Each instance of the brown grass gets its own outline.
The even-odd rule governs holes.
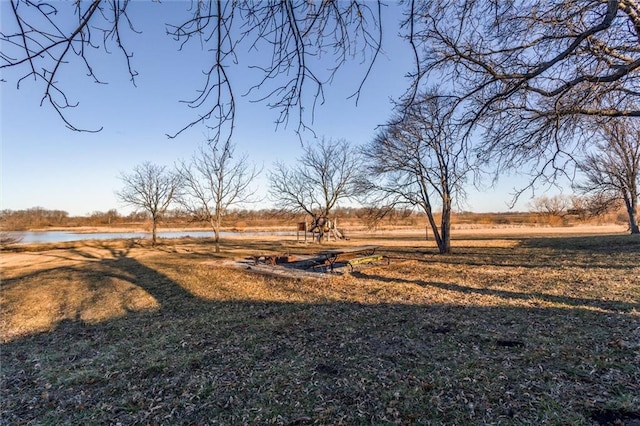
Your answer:
[[[511,235],[464,236],[453,242],[454,255],[441,256],[418,236],[359,238],[322,247],[377,243],[392,262],[322,279],[272,277],[225,265],[231,260],[258,253],[312,254],[319,246],[291,241],[230,239],[223,242],[222,253],[216,254],[211,242],[192,240],[169,241],[155,248],[124,242],[93,242],[0,253],[2,269],[0,331],[2,361],[0,410],[3,424],[494,424],[638,424],[640,409],[640,239],[623,235],[526,237]]]

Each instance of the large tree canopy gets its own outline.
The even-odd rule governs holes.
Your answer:
[[[414,91],[426,81],[440,80],[460,98],[459,106],[465,113],[462,124],[484,131],[483,153],[491,157],[505,167],[518,167],[531,161],[539,171],[563,169],[562,159],[575,148],[583,122],[594,117],[640,116],[640,2],[633,0],[553,0],[549,1],[456,0],[445,2],[413,2],[405,23],[409,29],[409,40],[415,48],[418,66],[414,73]]]
[[[381,47],[381,3],[365,0],[311,2],[306,0],[270,1],[200,1],[183,2],[187,13],[183,18],[167,15],[166,33],[183,46],[187,43],[200,43],[204,55],[211,55],[210,66],[203,70],[204,78],[196,98],[186,101],[194,110],[194,119],[172,135],[176,135],[201,122],[215,130],[214,139],[231,138],[236,110],[236,95],[248,90],[255,100],[264,102],[278,113],[277,122],[286,124],[292,118],[300,131],[311,121],[316,103],[323,101],[324,87],[345,62],[354,58],[367,64],[359,81],[364,82]],[[82,65],[91,79],[101,82],[95,59],[96,52],[119,52],[125,60],[132,83],[136,80],[135,56],[127,42],[137,32],[134,2],[126,0],[99,0],[70,2],[23,0],[11,0],[12,17],[5,17],[1,34],[0,69],[19,68],[17,85],[30,78],[42,85],[43,103],[49,103],[72,130],[83,130],[82,124],[72,123],[65,110],[76,103],[67,97],[67,87],[58,79],[66,67]],[[239,52],[255,53],[259,50],[269,54],[249,55],[251,60],[259,59],[264,61],[241,64],[259,70],[259,78],[248,87],[239,86],[231,69],[238,65]],[[361,88],[357,84],[354,91],[357,96]]]

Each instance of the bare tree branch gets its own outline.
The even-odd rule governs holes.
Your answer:
[[[340,200],[352,198],[356,195],[356,183],[360,178],[359,174],[361,170],[361,157],[358,151],[345,140],[334,141],[322,139],[315,145],[307,145],[302,156],[297,161],[297,166],[288,166],[279,162],[269,174],[270,190],[271,199],[278,202],[280,209],[288,211],[303,212],[315,219],[319,217],[328,217],[333,209]]]
[[[412,88],[424,83],[438,81],[459,97],[458,109],[465,112],[459,123],[466,127],[468,135],[475,131],[482,131],[484,143],[478,154],[502,169],[535,168],[534,178],[552,181],[557,175],[565,173],[575,154],[589,144],[581,129],[596,117],[640,117],[640,6],[636,0],[557,0],[545,2],[517,2],[459,0],[450,2],[421,2],[408,19],[419,24],[406,36],[421,54],[420,62],[421,72],[413,74],[414,83]],[[411,101],[414,89],[405,96]]]
[[[103,83],[97,76],[88,58],[87,49],[97,49],[100,44],[108,54],[110,41],[113,41],[126,59],[128,71],[134,84],[137,73],[133,69],[130,60],[132,56],[123,45],[121,33],[121,23],[125,23],[130,30],[135,32],[127,11],[129,0],[94,0],[90,2],[75,2],[71,11],[72,4],[65,5],[52,2],[35,3],[29,0],[12,0],[11,4],[17,32],[12,33],[3,31],[0,35],[5,47],[0,55],[1,62],[0,69],[27,65],[29,71],[17,79],[17,88],[25,79],[32,78],[36,83],[41,81],[44,85],[41,105],[46,102],[51,106],[69,129],[76,131],[98,132],[103,128],[87,130],[72,123],[65,110],[78,105],[69,101],[64,87],[59,81],[59,76],[63,67],[79,61],[86,70],[88,76],[98,83]],[[98,43],[92,35],[93,30],[104,33],[101,39]],[[68,22],[75,15],[78,22],[68,30]]]
[[[213,0],[191,1],[188,17],[178,24],[167,24],[167,33],[180,43],[181,48],[192,42],[199,43],[204,55],[211,51],[211,65],[203,70],[203,80],[196,96],[183,102],[193,109],[195,118],[168,136],[172,138],[197,125],[204,124],[213,131],[212,140],[229,141],[233,134],[236,112],[236,94],[244,92],[252,101],[264,103],[277,113],[276,125],[286,125],[294,121],[298,133],[311,128],[316,106],[324,102],[324,89],[347,61],[358,58],[367,65],[354,94],[357,99],[380,51],[382,41],[381,12],[383,3],[360,0],[311,2],[304,0],[233,1]],[[131,81],[135,84],[136,73],[132,67],[133,54],[124,43],[123,28],[136,32],[128,13],[129,0],[94,0],[87,2],[60,3],[53,1],[36,3],[31,0],[10,0],[16,27],[2,30],[0,37],[4,43],[0,58],[0,68],[28,68],[18,79],[18,85],[27,76],[44,82],[43,101],[47,101],[71,130],[82,130],[69,120],[65,108],[76,106],[67,99],[67,87],[57,78],[65,67],[79,61],[96,83],[100,83],[86,49],[102,47],[107,54],[112,42],[125,58]],[[245,61],[242,65],[261,72],[256,81],[245,88],[232,81],[230,69],[240,66],[240,60]],[[246,57],[244,48],[250,52],[269,49],[271,53],[262,64],[262,56]],[[72,11],[77,15],[78,23],[68,30]],[[95,31],[103,34],[101,39],[92,36]],[[325,63],[333,64],[328,70]]]

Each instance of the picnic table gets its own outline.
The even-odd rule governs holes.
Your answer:
[[[383,256],[375,253],[379,246],[368,245],[364,246],[350,247],[338,249],[322,251],[317,254],[324,259],[323,265],[326,265],[333,272],[336,263],[345,263],[352,271],[354,265],[366,263],[371,263],[383,260]]]

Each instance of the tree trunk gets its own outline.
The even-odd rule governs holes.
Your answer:
[[[427,215],[437,246],[440,254],[444,254],[443,249],[443,242],[442,237],[434,218],[432,210],[430,208],[425,211]]]
[[[443,204],[442,210],[441,229],[441,239],[439,245],[439,250],[440,254],[450,254],[451,252],[450,238],[451,216],[451,202],[448,198]]]
[[[211,218],[210,222],[214,233],[214,238],[215,252],[218,253],[220,252],[220,219],[216,220],[215,218]]]
[[[152,216],[152,244],[155,245],[156,245],[157,241],[157,226],[158,218],[154,216],[153,218]]]
[[[324,238],[325,232],[324,232],[326,224],[326,216],[320,214],[316,216],[312,214],[312,220],[313,222],[310,231],[314,233],[317,231],[318,235],[318,244],[322,244]]]
[[[632,234],[640,234],[640,230],[638,226],[638,223],[636,215],[636,206],[634,201],[625,197],[625,203],[628,215],[630,232]]]

